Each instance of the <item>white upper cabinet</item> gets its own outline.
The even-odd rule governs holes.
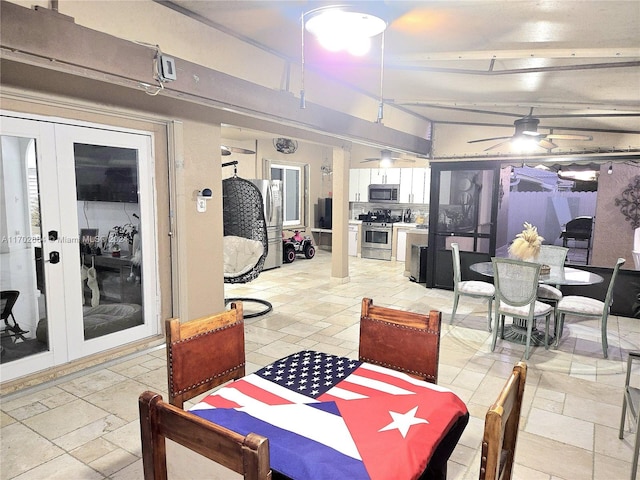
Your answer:
[[[372,168],[371,171],[371,184],[400,184],[400,168]]]
[[[349,194],[349,202],[368,202],[368,187],[371,182],[371,169],[350,169]]]
[[[422,204],[429,203],[430,181],[430,168],[402,168],[400,180],[400,203],[409,203]]]
[[[368,188],[369,184],[399,184],[399,203],[405,203],[424,204],[429,203],[430,185],[430,168],[394,168],[350,169],[349,198],[349,202],[368,202]]]

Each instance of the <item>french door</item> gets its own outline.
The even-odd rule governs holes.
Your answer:
[[[2,112],[0,131],[0,285],[4,310],[10,310],[0,325],[2,345],[0,371],[3,382],[155,335],[158,331],[156,253],[155,249],[152,138],[150,133],[133,131],[118,131],[98,125],[75,125],[59,120],[23,118],[13,113]]]

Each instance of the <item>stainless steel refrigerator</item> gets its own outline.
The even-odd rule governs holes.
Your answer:
[[[263,199],[268,238],[268,253],[263,268],[265,270],[276,268],[282,266],[283,258],[282,227],[283,229],[283,207],[282,184],[281,180],[249,179],[255,185],[256,185],[261,192]]]

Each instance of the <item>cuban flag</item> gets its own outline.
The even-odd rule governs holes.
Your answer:
[[[191,409],[193,413],[244,435],[253,432],[269,437],[271,466],[275,470],[293,479],[308,480],[417,478],[424,470],[435,448],[459,417],[467,413],[464,403],[449,390],[411,377],[402,373],[342,357],[311,351],[305,351],[287,357],[218,390]]]

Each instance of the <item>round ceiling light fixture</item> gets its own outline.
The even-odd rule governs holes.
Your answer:
[[[348,7],[342,6],[327,6],[306,13],[305,29],[317,38],[321,45],[328,50],[333,51],[345,50],[353,55],[362,56],[368,52],[371,44],[371,37],[377,36],[386,29],[387,23],[381,18],[371,14],[359,12]]]

